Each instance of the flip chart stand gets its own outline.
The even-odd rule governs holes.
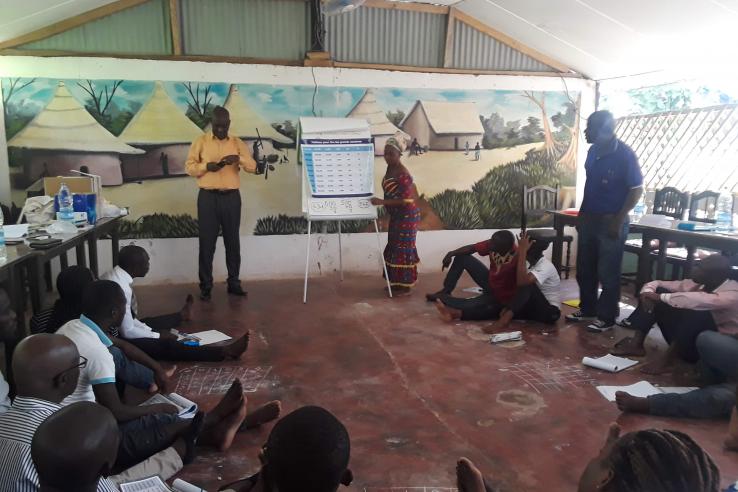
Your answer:
[[[387,269],[381,245],[381,238],[377,220],[375,217],[373,220],[377,241],[377,249],[379,256],[380,266],[383,270],[386,281],[388,295],[391,299],[393,296]],[[309,217],[308,220],[306,254],[306,262],[304,282],[303,303],[307,304],[307,296],[310,261],[311,241],[312,221]],[[342,228],[340,219],[333,218],[327,220],[338,220],[339,263],[340,280],[343,281],[342,242]]]

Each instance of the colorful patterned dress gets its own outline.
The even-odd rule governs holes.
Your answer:
[[[416,247],[416,239],[417,231],[420,220],[420,211],[417,204],[413,202],[414,192],[413,180],[409,173],[403,172],[397,176],[384,178],[382,184],[385,200],[392,200],[399,199],[408,201],[400,206],[385,206],[390,217],[388,235],[388,243],[384,252],[384,256],[391,286],[409,288],[414,286],[417,280],[417,264],[420,262]]]

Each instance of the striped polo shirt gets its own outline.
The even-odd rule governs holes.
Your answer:
[[[0,416],[0,492],[37,492],[39,488],[39,479],[31,455],[31,443],[36,430],[45,419],[61,408],[58,404],[35,398],[17,396],[9,410]],[[106,479],[101,479],[98,486],[98,492],[117,492],[118,488]]]

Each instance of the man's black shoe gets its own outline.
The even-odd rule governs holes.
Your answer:
[[[205,301],[210,301],[211,299],[211,290],[209,289],[202,289],[200,295],[200,300]]]
[[[234,287],[228,287],[227,292],[229,293],[228,294],[242,297],[246,297],[247,296],[247,292],[243,290],[240,286],[236,286]]]

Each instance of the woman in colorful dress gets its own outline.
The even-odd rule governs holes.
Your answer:
[[[409,294],[417,282],[417,265],[419,261],[416,246],[416,239],[417,231],[420,220],[420,211],[417,204],[418,195],[412,177],[401,161],[402,147],[396,138],[389,138],[386,143],[384,150],[384,157],[387,164],[387,170],[382,182],[382,186],[384,193],[384,199],[372,198],[371,203],[376,206],[384,206],[390,218],[388,232],[388,243],[384,252],[384,259],[386,264],[393,295],[398,296]]]

